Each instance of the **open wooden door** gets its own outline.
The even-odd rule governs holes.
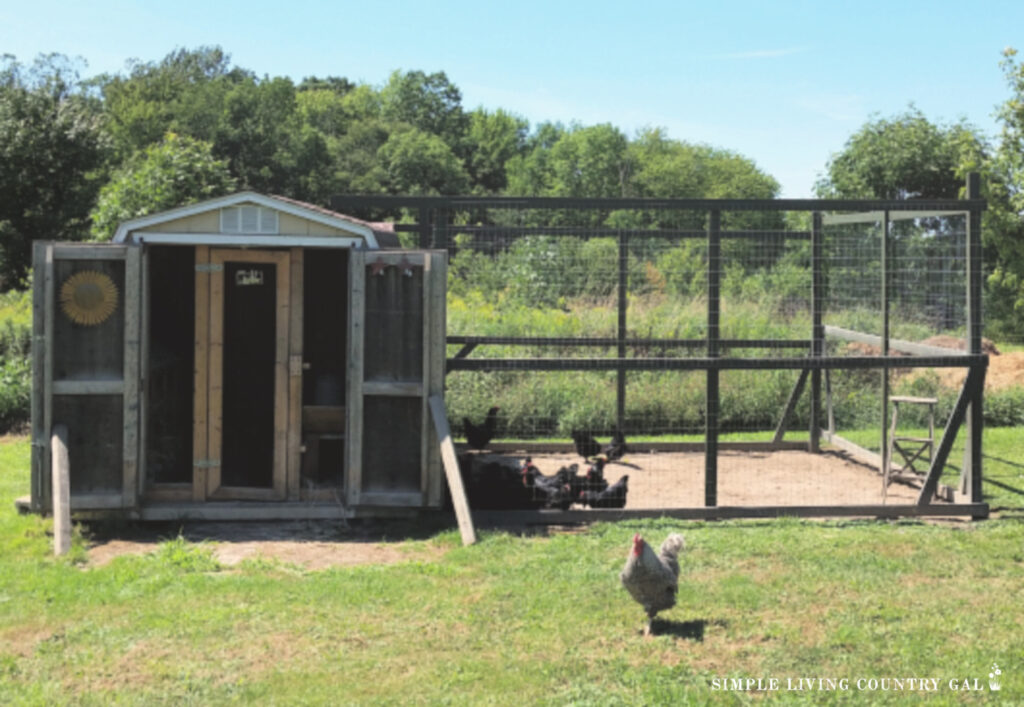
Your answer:
[[[286,496],[290,411],[289,394],[290,252],[207,248],[196,247],[196,359],[193,446],[193,490],[195,499],[254,500],[283,500]]]
[[[348,386],[348,452],[347,498],[349,505],[403,507],[439,506],[441,497],[440,455],[428,408],[428,396],[442,392],[444,375],[446,259],[444,251],[352,251],[350,261],[350,320]]]
[[[65,424],[69,432],[71,507],[73,511],[136,507],[138,494],[139,422],[139,397],[140,251],[139,247],[36,242],[34,249],[33,376],[32,425],[33,432],[32,507],[43,512],[51,509],[50,437],[55,424]]]

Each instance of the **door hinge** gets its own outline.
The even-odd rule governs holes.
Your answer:
[[[223,271],[223,264],[202,263],[204,264],[196,264],[195,267],[196,272],[205,273],[215,272],[219,272]]]

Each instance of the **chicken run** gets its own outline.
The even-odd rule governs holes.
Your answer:
[[[981,182],[970,174],[964,199],[851,200],[344,196],[324,207],[242,191],[123,222],[111,244],[35,242],[33,254],[33,349],[32,492],[20,505],[40,513],[52,513],[56,483],[76,516],[160,520],[261,520],[419,516],[443,509],[449,493],[456,512],[507,511],[545,522],[668,515],[680,517],[988,515],[982,491],[982,422],[988,356],[982,346]],[[950,455],[958,435],[965,449],[961,460]]]

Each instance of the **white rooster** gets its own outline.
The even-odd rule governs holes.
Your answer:
[[[658,612],[675,606],[678,585],[679,567],[678,556],[685,546],[684,538],[680,534],[672,533],[663,541],[657,555],[640,534],[635,534],[625,565],[620,575],[621,584],[644,609],[649,619],[645,634],[649,635],[652,631],[653,620]]]

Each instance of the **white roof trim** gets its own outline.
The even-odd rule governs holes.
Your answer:
[[[372,228],[368,225],[342,218],[335,217],[285,201],[251,191],[247,191],[212,199],[122,222],[119,226],[113,239],[114,244],[127,242],[130,233],[139,229],[178,219],[245,203],[253,203],[304,219],[346,231],[364,239],[368,248],[377,250],[379,246]],[[235,238],[250,239],[248,234],[239,234]],[[294,237],[285,237],[288,243],[295,243]]]
[[[200,245],[229,246],[241,248],[254,247],[288,247],[361,248],[368,244],[362,238],[341,236],[300,236],[278,235],[241,235],[214,233],[178,233],[143,232],[134,234],[133,240],[139,243],[185,245]]]

